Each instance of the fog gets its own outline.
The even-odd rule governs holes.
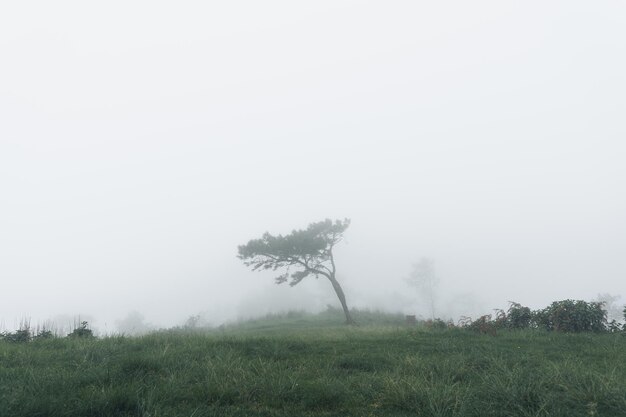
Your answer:
[[[174,326],[199,313],[211,324],[291,309],[319,311],[339,304],[328,280],[309,278],[296,287],[274,285],[272,273],[251,272],[236,256],[238,246],[266,231],[283,234],[326,218],[350,218],[352,223],[336,252],[338,275],[351,307],[429,314],[406,281],[414,263],[423,257],[433,258],[439,282],[437,312],[441,317],[486,314],[512,300],[535,308],[566,298],[591,300],[600,293],[626,296],[626,5],[621,2],[556,1],[552,2],[380,2],[358,1],[108,2],[100,4],[77,2],[5,2],[0,7],[0,325],[11,329],[20,319],[67,321],[86,316],[100,332],[112,332],[127,315],[138,314],[155,327]]]

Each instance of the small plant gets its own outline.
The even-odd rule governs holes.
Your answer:
[[[461,316],[458,321],[457,323],[457,327],[462,328],[467,328],[472,322],[472,321],[471,317],[467,316]]]
[[[533,318],[531,309],[515,302],[509,302],[510,305],[507,311],[500,309],[494,309],[494,316],[486,315],[480,317],[474,321],[468,317],[462,317],[459,323],[459,327],[463,327],[484,334],[488,334],[495,335],[497,330],[508,329],[521,329],[530,327]]]
[[[492,323],[495,328],[498,329],[503,329],[508,327],[508,319],[507,315],[505,311],[501,309],[494,309],[495,313],[495,318]]]
[[[199,326],[201,318],[200,315],[192,315],[186,320],[183,327],[186,329],[197,329]]]
[[[460,326],[479,333],[482,334],[488,334],[492,336],[495,336],[497,332],[497,325],[498,321],[492,320],[492,315],[484,315],[473,321],[470,318],[466,317],[462,325],[460,322]]]
[[[54,331],[54,322],[45,322],[42,324],[38,324],[32,332],[32,339],[35,340],[50,339],[56,337],[57,335],[56,331]]]
[[[454,324],[450,322],[447,322],[439,318],[435,318],[434,320],[430,319],[429,319],[424,322],[424,326],[427,328],[435,330],[444,330],[449,328],[450,327],[454,327]]]
[[[94,337],[93,332],[92,330],[88,328],[88,322],[86,321],[82,321],[80,326],[79,326],[72,331],[67,337],[71,337],[74,338],[78,337],[83,338],[90,338]]]
[[[608,332],[612,333],[616,333],[621,331],[623,328],[622,324],[615,320],[612,320],[607,323],[607,328]]]
[[[39,340],[46,339],[50,339],[55,337],[54,333],[50,330],[48,329],[44,329],[40,331],[39,331],[36,336],[33,337],[33,339]]]

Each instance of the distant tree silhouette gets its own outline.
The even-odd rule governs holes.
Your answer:
[[[413,265],[413,269],[407,280],[408,284],[416,288],[421,295],[426,299],[429,305],[430,314],[432,319],[435,320],[435,312],[436,290],[439,280],[435,272],[434,259],[422,257],[418,262]]]

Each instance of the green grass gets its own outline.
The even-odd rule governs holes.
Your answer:
[[[503,332],[494,337],[458,330],[433,331],[396,324],[376,324],[376,316],[361,315],[361,327],[342,326],[340,316],[330,314],[314,317],[299,313],[230,326],[210,332],[162,332],[138,338],[112,337],[101,339],[63,339],[41,340],[24,344],[0,342],[0,416],[73,416],[333,416],[626,416],[626,337],[619,334],[551,334],[537,331]],[[392,323],[400,317],[385,316],[381,322]]]

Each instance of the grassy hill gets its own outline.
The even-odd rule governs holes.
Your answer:
[[[620,334],[559,334],[536,331],[502,332],[495,336],[482,335],[463,330],[431,330],[403,325],[402,317],[361,312],[357,317],[363,325],[352,328],[341,324],[341,316],[332,312],[314,316],[298,312],[231,325],[210,331],[165,331],[138,338],[116,337],[37,340],[29,343],[0,342],[0,416],[73,416],[337,416],[626,416],[626,337]]]

